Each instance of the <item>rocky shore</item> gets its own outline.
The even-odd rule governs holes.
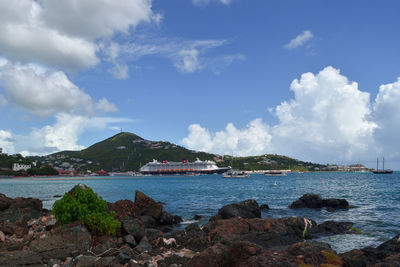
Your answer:
[[[167,213],[162,205],[140,191],[136,191],[135,201],[123,200],[108,204],[108,209],[115,212],[115,216],[122,223],[115,236],[103,235],[91,232],[86,226],[76,222],[60,226],[50,211],[43,209],[41,200],[30,198],[18,198],[12,199],[0,193],[0,266],[163,266],[286,266],[399,266],[400,258],[400,234],[376,248],[369,247],[340,254],[336,253],[327,243],[318,242],[318,237],[345,233],[356,234],[351,222],[341,222],[329,221],[319,224],[308,218],[293,217],[261,219],[261,210],[268,210],[268,204],[259,205],[255,200],[249,200],[224,206],[205,224],[200,227],[196,224],[191,224],[182,230],[173,231],[173,227],[182,221],[181,217]],[[326,208],[332,211],[349,208],[347,201],[339,199],[323,199],[319,196],[306,194],[292,204],[290,208]]]

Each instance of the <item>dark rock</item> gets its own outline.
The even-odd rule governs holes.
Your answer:
[[[91,267],[95,266],[95,264],[97,259],[98,258],[93,256],[79,255],[75,260],[76,267]]]
[[[124,237],[124,242],[125,242],[131,246],[131,247],[135,247],[137,244],[136,240],[135,239],[132,235],[127,235],[125,236]]]
[[[95,264],[96,267],[109,267],[116,266],[117,260],[115,257],[102,257],[97,260]]]
[[[320,209],[325,207],[329,211],[335,211],[338,209],[348,209],[349,207],[349,203],[344,199],[334,199],[336,198],[322,199],[321,195],[313,194],[305,194],[297,200],[292,203],[289,207],[290,208],[294,209],[305,208]]]
[[[61,198],[63,196],[61,195],[53,195],[54,198]]]
[[[273,247],[290,245],[291,244],[302,241],[304,239],[303,235],[304,229],[308,229],[312,227],[311,222],[303,218],[293,217],[274,219],[260,219],[258,218],[246,219],[238,217],[228,219],[213,221],[208,223],[202,227],[203,231],[207,234],[210,241],[214,244],[218,242],[222,242],[226,244],[238,241],[247,241],[257,244],[266,249]]]
[[[134,203],[130,200],[120,200],[113,203],[107,203],[110,211],[114,211],[115,213],[116,218],[118,218],[118,219],[126,217],[131,216],[134,214]]]
[[[261,205],[260,206],[260,210],[267,211],[270,209],[268,205],[267,204],[263,204]]]
[[[368,266],[372,265],[377,266],[399,266],[398,261],[400,258],[400,235],[398,235],[393,238],[383,243],[375,248],[371,247],[367,247],[360,250],[354,250],[341,254],[346,267],[347,266]]]
[[[172,215],[165,211],[162,211],[161,218],[160,216],[159,222],[160,224],[165,225],[170,225],[177,224],[183,221],[181,217],[180,216]]]
[[[225,246],[220,243],[218,243],[204,250],[200,253],[196,255],[189,261],[187,266],[196,267],[217,266],[223,266],[224,261],[224,257],[223,255],[226,250],[226,246]]]
[[[118,248],[119,246],[119,242],[117,237],[116,236],[102,235],[100,236],[94,236],[92,239],[92,244],[93,244],[92,248],[92,252],[97,255],[107,256],[113,256],[117,255],[116,250],[113,250],[113,248]],[[104,254],[107,250],[107,254],[105,255]]]
[[[137,190],[136,190],[135,194],[134,211],[135,215],[138,216],[147,215],[151,216],[155,219],[158,220],[161,218],[163,206],[159,203],[158,203],[148,196],[141,192]]]
[[[29,208],[34,209],[40,211],[42,210],[42,201],[38,199],[34,198],[25,198],[19,197],[14,199],[9,207],[9,209],[22,208]]]
[[[118,262],[122,264],[125,264],[129,262],[131,258],[131,256],[124,252],[120,252],[117,257]]]
[[[203,217],[200,215],[196,215],[198,214],[194,215],[194,217],[189,220],[199,220]]]
[[[362,267],[367,266],[369,262],[368,258],[363,251],[356,249],[349,251],[340,255],[344,263],[344,266],[355,267]]]
[[[349,204],[347,200],[343,199],[340,199],[330,198],[328,199],[324,199],[323,202],[323,206],[327,208],[328,211],[334,211],[338,209],[349,209]]]
[[[10,204],[11,206],[12,199],[7,197],[6,195],[2,194],[0,194],[0,211],[2,211],[9,208]]]
[[[330,221],[326,221],[310,229],[309,234],[313,236],[314,237],[324,236],[335,235],[340,234],[355,233],[355,230],[352,230],[353,223],[351,222],[340,222]]]
[[[146,252],[152,249],[152,247],[148,240],[146,236],[142,238],[140,242],[135,248],[135,250],[136,250],[141,253]]]
[[[145,234],[148,240],[151,242],[157,239],[162,236],[162,232],[156,229],[148,228],[145,229]]]
[[[153,228],[157,227],[157,223],[155,219],[153,217],[146,215],[142,216],[141,215],[140,219],[142,222],[145,228]]]
[[[43,262],[42,257],[38,254],[34,252],[26,250],[21,250],[23,251],[2,252],[0,252],[0,266],[34,266],[32,265],[40,266],[38,265],[43,266]]]
[[[131,217],[126,217],[121,220],[122,226],[122,232],[125,234],[129,234],[135,237],[137,244],[142,239],[145,234],[145,229],[143,223],[138,219]]]
[[[200,228],[196,223],[194,223],[189,225],[183,230],[174,232],[172,236],[180,247],[188,248],[188,249],[199,252],[205,249],[210,246],[210,241],[209,243],[208,237]]]
[[[318,209],[323,207],[323,200],[321,196],[320,195],[312,194],[305,194],[297,200],[292,203],[292,204],[288,207],[293,209],[304,208],[311,208]]]
[[[255,200],[250,199],[241,202],[238,204],[232,204],[224,206],[218,211],[218,215],[219,215],[224,219],[226,219],[234,217],[251,218],[259,218],[261,217],[261,213],[260,208],[258,204]]]
[[[45,238],[41,239],[37,239],[30,242],[29,247],[33,252],[38,253],[45,259],[60,259],[62,260],[68,257],[85,253],[90,248],[91,242],[91,235],[87,228],[81,225],[78,222],[57,227]]]

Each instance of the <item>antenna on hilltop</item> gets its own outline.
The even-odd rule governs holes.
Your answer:
[[[120,131],[122,134],[122,128],[121,126]]]

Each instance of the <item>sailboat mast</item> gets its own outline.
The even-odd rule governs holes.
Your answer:
[[[383,159],[383,169],[381,170],[384,170],[384,156]]]
[[[377,165],[376,170],[378,170],[378,168],[379,158],[377,156]]]

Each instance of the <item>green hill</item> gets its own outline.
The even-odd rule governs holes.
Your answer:
[[[160,141],[152,141],[146,140],[134,134],[124,132],[116,135],[80,151],[65,151],[56,153],[42,158],[42,161],[60,166],[64,164],[65,169],[68,164],[73,165],[76,170],[84,170],[88,169],[92,171],[103,169],[107,171],[123,171],[132,170],[139,171],[140,166],[144,165],[153,159],[173,161],[181,161],[185,159],[193,162],[197,157],[203,160],[212,159],[216,156],[214,154],[192,151],[180,146],[168,142]]]
[[[101,169],[108,171],[126,171],[130,170],[139,171],[140,167],[154,159],[158,160],[179,161],[186,159],[192,162],[198,158],[202,160],[215,160],[219,166],[229,166],[233,165],[234,168],[245,170],[260,170],[283,169],[299,170],[304,171],[321,169],[322,165],[299,161],[288,157],[270,154],[266,155],[245,157],[234,157],[233,161],[231,156],[221,156],[209,153],[192,151],[178,145],[163,141],[152,141],[146,140],[132,133],[123,132],[95,144],[81,151],[64,151],[38,158],[44,164],[49,164],[55,167],[66,169],[72,168],[81,171],[97,171]]]

